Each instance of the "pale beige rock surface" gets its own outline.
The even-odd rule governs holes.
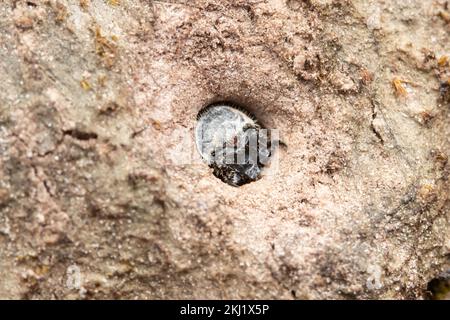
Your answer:
[[[449,3],[445,1],[220,0],[160,1],[143,0],[8,0],[0,2],[0,298],[119,298],[261,298],[278,299],[309,298],[422,298],[430,280],[447,269],[450,250],[449,221],[449,162],[450,145],[449,66],[450,46]],[[215,178],[205,164],[180,163],[179,152],[189,148],[198,111],[208,103],[226,99],[246,105],[268,128],[277,128],[285,145],[279,148],[279,165],[258,181],[235,189]]]

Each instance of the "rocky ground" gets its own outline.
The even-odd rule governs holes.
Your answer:
[[[429,282],[442,276],[449,267],[450,241],[450,163],[450,2],[443,0],[412,1],[264,0],[3,0],[0,9],[0,298],[67,299],[259,298],[278,299],[363,299],[386,298],[414,299],[428,297]],[[275,163],[261,180],[236,188],[215,178],[207,165],[193,159],[199,155],[191,145],[197,114],[204,106],[222,99],[244,105],[267,127],[279,129],[281,142]]]

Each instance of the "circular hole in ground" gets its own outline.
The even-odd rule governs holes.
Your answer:
[[[450,300],[450,269],[442,273],[428,282],[427,289],[427,293],[426,298],[434,300]]]
[[[212,169],[213,175],[229,185],[237,187],[260,179],[262,175],[262,170],[268,163],[276,145],[272,139],[272,135],[270,131],[264,127],[253,114],[249,112],[247,108],[230,102],[225,101],[211,104],[202,109],[198,114],[195,134],[197,149],[204,160]]]

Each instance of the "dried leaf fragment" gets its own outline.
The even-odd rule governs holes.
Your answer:
[[[393,85],[397,96],[405,96],[407,95],[407,91],[403,84],[406,84],[410,82],[403,80],[402,80],[398,78],[394,78],[392,82]]]

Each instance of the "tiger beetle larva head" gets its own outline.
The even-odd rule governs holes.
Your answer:
[[[213,170],[213,174],[224,182],[233,186],[240,186],[247,183],[258,180],[261,176],[261,171],[264,164],[270,155],[270,139],[260,137],[263,131],[252,116],[243,110],[226,103],[220,103],[208,107],[199,112],[196,130],[196,142],[198,150],[203,158]],[[264,141],[264,146],[260,142]]]

